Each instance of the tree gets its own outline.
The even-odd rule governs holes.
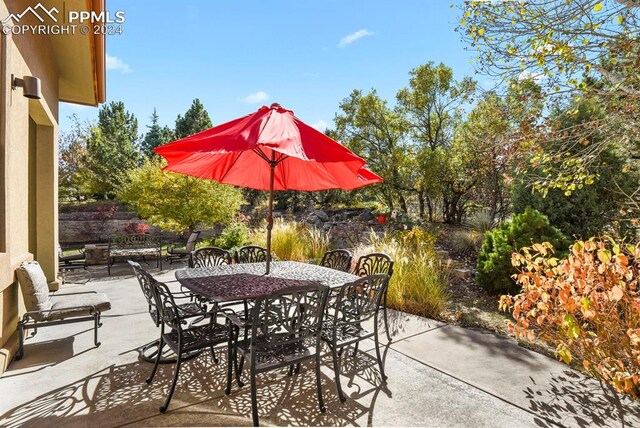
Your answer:
[[[364,94],[359,90],[355,90],[339,104],[343,113],[335,115],[336,131],[341,140],[353,151],[364,158],[373,171],[380,175],[384,182],[374,188],[392,211],[397,203],[403,211],[408,212],[407,201],[408,192],[413,191],[410,178],[415,169],[411,164],[412,152],[406,141],[407,133],[406,121],[402,119],[400,113],[388,107],[387,102],[381,99],[373,89],[369,94]]]
[[[151,118],[151,125],[146,125],[149,129],[148,133],[145,136],[141,144],[141,151],[144,156],[149,157],[154,154],[153,149],[175,139],[173,131],[166,126],[162,127],[158,124],[158,117],[155,107]]]
[[[606,137],[573,151],[573,138],[535,161],[552,167],[556,173],[538,186],[554,187],[571,192],[571,188],[594,180],[595,174],[592,169],[593,155],[609,147],[628,153],[628,167],[636,171],[640,169],[640,75],[637,71],[640,66],[640,10],[635,2],[627,0],[608,1],[590,0],[543,0],[534,2],[465,2],[459,30],[463,37],[478,53],[476,64],[480,71],[498,77],[511,86],[524,76],[534,78],[541,87],[547,101],[568,100],[593,100],[601,106],[605,114],[603,118],[594,118],[572,126],[571,135],[586,138],[596,133]],[[523,132],[519,139],[532,145],[541,145],[546,141],[562,142],[563,132],[548,117],[528,132]],[[634,192],[629,199],[631,204],[640,210],[640,192]]]
[[[178,115],[175,125],[175,138],[180,139],[194,134],[212,127],[212,123],[208,114],[200,100],[196,98],[193,101],[191,106],[187,111],[184,116]]]
[[[59,173],[58,178],[59,196],[60,200],[67,200],[71,199],[79,201],[86,197],[88,193],[85,181],[87,158],[88,155],[86,147],[88,137],[90,133],[91,124],[87,122],[83,123],[79,120],[78,116],[74,114],[70,118],[72,122],[72,130],[60,134],[60,146],[58,164]]]
[[[410,71],[409,87],[400,90],[397,95],[399,109],[407,123],[417,155],[418,167],[418,176],[416,182],[416,191],[419,203],[419,215],[425,218],[425,203],[428,210],[428,219],[433,222],[435,198],[441,194],[442,167],[441,163],[444,159],[441,153],[435,153],[440,148],[448,149],[451,145],[454,128],[462,113],[462,106],[471,101],[476,89],[476,82],[468,77],[456,83],[453,78],[453,70],[442,63],[436,66],[432,62],[428,63]]]
[[[242,194],[240,189],[210,180],[195,178],[161,170],[165,164],[164,160],[156,156],[145,160],[142,165],[128,172],[126,180],[118,193],[119,199],[132,205],[139,216],[151,224],[175,232],[182,232],[186,229],[190,234],[197,226],[211,226],[217,223],[230,224],[243,202]]]
[[[110,102],[99,110],[98,124],[90,130],[90,135],[87,141],[87,168],[86,183],[91,192],[102,198],[112,197],[125,181],[126,172],[139,164],[139,153],[137,149],[138,133],[138,123],[133,114],[125,110],[124,102]]]

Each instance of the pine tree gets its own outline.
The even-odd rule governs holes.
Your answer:
[[[187,111],[184,116],[178,115],[175,125],[175,137],[179,139],[192,135],[212,127],[212,123],[208,114],[200,100],[196,98],[193,101],[191,106]]]

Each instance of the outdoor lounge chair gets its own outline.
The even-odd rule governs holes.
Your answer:
[[[201,231],[193,231],[190,235],[184,247],[176,247],[174,243],[167,248],[167,259],[171,265],[174,260],[179,260],[190,256],[190,255],[195,249],[196,244],[200,235]]]
[[[246,327],[247,323],[233,314],[227,314],[234,327],[235,342],[230,351],[226,394],[230,394],[232,379],[232,359],[236,369],[236,378],[239,386],[243,385],[241,378],[244,360],[249,361],[253,426],[259,426],[256,377],[257,374],[289,366],[298,365],[304,361],[315,359],[317,393],[320,412],[325,412],[321,386],[320,359],[321,344],[320,335],[326,300],[329,289],[322,284],[311,284],[285,289],[257,299],[249,317],[251,336],[238,341],[237,337],[239,330]],[[238,368],[238,355],[242,360]]]
[[[189,267],[194,268],[212,267],[231,264],[232,260],[231,254],[229,251],[215,247],[202,247],[192,252],[190,256]]]
[[[16,361],[24,356],[24,334],[26,328],[33,328],[35,334],[39,328],[77,322],[94,321],[94,342],[96,347],[100,346],[98,339],[98,328],[102,325],[100,321],[101,313],[110,309],[111,305],[109,299],[105,294],[92,292],[50,296],[47,280],[42,269],[37,261],[23,262],[16,272],[22,291],[27,311],[18,322],[19,342],[19,350],[16,356]]]
[[[380,353],[378,335],[378,316],[381,300],[386,290],[389,277],[385,273],[366,277],[345,285],[341,288],[334,303],[327,307],[327,312],[322,326],[321,339],[329,345],[332,354],[336,385],[339,397],[342,402],[346,401],[340,382],[340,358],[344,347],[351,345],[357,345],[361,341],[373,337],[375,342],[377,360],[379,365],[382,379],[385,380],[384,366]],[[361,325],[372,317],[374,319],[372,332],[368,332]]]
[[[325,252],[319,265],[322,266],[337,270],[345,272],[351,272],[352,254],[348,250],[342,249],[338,249],[334,250]]]
[[[391,277],[393,273],[393,267],[394,263],[390,256],[384,253],[370,253],[359,258],[353,273],[361,277],[378,274],[385,274]],[[382,303],[384,314],[385,331],[389,342],[392,340],[389,330],[387,311],[387,301],[388,287],[386,287]]]
[[[84,251],[75,254],[65,255],[60,245],[58,245],[58,252],[59,270],[69,270],[81,268],[86,269],[86,259]]]

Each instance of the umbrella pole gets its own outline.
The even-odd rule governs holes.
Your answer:
[[[275,169],[276,165],[275,156],[275,151],[272,154],[272,159],[270,163],[270,175],[269,198],[268,206],[267,223],[267,247],[266,270],[266,274],[270,274],[271,250],[271,237],[273,225],[273,203],[274,181]]]

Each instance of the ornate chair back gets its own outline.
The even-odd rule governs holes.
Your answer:
[[[385,274],[377,274],[364,277],[351,283],[345,285],[341,288],[334,305],[332,324],[334,331],[353,326],[359,326],[376,314],[380,306],[382,298],[388,284],[389,276]]]
[[[342,249],[337,249],[335,250],[325,252],[321,261],[319,265],[340,271],[347,272],[351,271],[352,255],[348,250]]]
[[[267,256],[267,249],[259,246],[252,245],[248,245],[239,248],[235,254],[235,263],[245,263],[266,262]]]
[[[311,284],[282,290],[268,296],[260,297],[255,301],[255,305],[251,310],[251,341],[252,355],[269,348],[278,349],[285,346],[303,342],[307,339],[314,338],[319,342],[325,304],[329,288],[320,284]]]
[[[143,294],[147,302],[150,315],[156,325],[159,326],[160,321],[158,315],[158,307],[153,285],[157,281],[147,272],[143,269],[139,263],[129,260],[128,261],[129,265],[131,266],[136,276]]]
[[[390,256],[384,253],[372,253],[360,257],[353,272],[354,274],[362,277],[379,274],[385,274],[391,277],[393,273],[393,265],[394,263]]]
[[[190,258],[189,265],[193,268],[197,268],[212,267],[231,264],[232,257],[230,252],[220,248],[214,247],[202,247],[192,252]]]

